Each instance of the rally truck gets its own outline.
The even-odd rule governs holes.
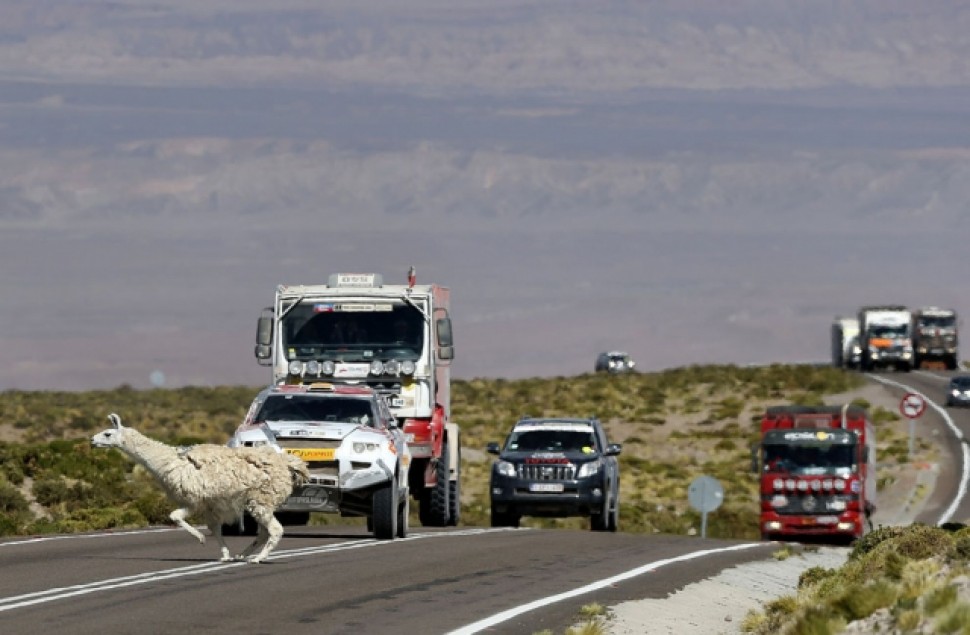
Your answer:
[[[306,483],[296,486],[291,494],[274,513],[283,525],[306,525],[312,512],[337,513],[346,517],[366,517],[368,528],[378,540],[407,536],[409,515],[409,468],[411,461],[405,438],[385,399],[366,386],[338,385],[320,382],[300,385],[272,385],[260,391],[252,403],[245,418],[228,443],[229,447],[268,447],[300,457],[307,465],[310,475]],[[229,533],[254,533],[255,522],[245,514],[236,526],[229,526]]]
[[[915,356],[914,367],[918,368],[925,362],[941,364],[948,370],[954,370],[958,368],[958,324],[957,315],[954,310],[935,307],[922,307],[912,311],[912,328],[914,355]]]
[[[912,314],[905,306],[895,305],[861,307],[858,313],[859,331],[859,344],[861,351],[860,368],[864,371],[889,368],[906,372],[910,371],[914,365],[914,352],[911,331]]]
[[[270,366],[275,384],[297,385],[320,382],[368,387],[387,399],[392,412],[401,424],[411,455],[409,491],[418,504],[420,522],[426,526],[455,526],[460,520],[460,428],[450,420],[450,364],[454,354],[449,288],[436,284],[417,284],[413,266],[407,275],[407,285],[385,284],[381,273],[341,273],[330,275],[326,285],[277,285],[273,306],[265,308],[259,319],[255,355],[260,364]]]
[[[811,540],[845,544],[860,537],[871,529],[871,516],[875,509],[876,493],[875,437],[874,428],[864,408],[847,404],[843,406],[772,406],[767,408],[761,423],[761,439],[753,455],[752,469],[760,475],[760,531],[762,539]]]

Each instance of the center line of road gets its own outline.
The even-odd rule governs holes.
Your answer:
[[[220,571],[235,567],[246,566],[260,566],[242,561],[231,562],[210,562],[153,572],[149,572],[88,583],[49,589],[10,597],[0,598],[0,612],[36,605],[72,597],[159,581]],[[369,547],[377,547],[424,539],[474,535],[506,530],[480,529],[481,528],[437,533],[416,533],[404,538],[391,541],[375,540],[371,538],[336,544],[275,551],[267,560],[273,560],[312,555]]]

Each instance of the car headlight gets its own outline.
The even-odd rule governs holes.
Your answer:
[[[954,389],[951,391],[951,395],[955,397],[959,396],[961,391]]]
[[[597,474],[600,470],[602,466],[602,459],[596,459],[596,460],[583,464],[580,468],[577,474],[577,478],[585,478]]]
[[[511,477],[516,477],[516,471],[515,466],[511,463],[507,461],[502,460],[498,460],[495,464],[495,469],[496,473],[502,476]]]
[[[352,449],[354,453],[359,454],[363,454],[376,451],[380,447],[379,444],[370,442],[354,442],[352,445]]]
[[[288,365],[288,370],[289,374],[294,375],[302,375],[303,371],[303,363],[298,360],[291,360]]]
[[[269,440],[258,440],[254,441],[244,443],[248,447],[252,447],[256,448],[263,447],[269,447],[271,444]]]

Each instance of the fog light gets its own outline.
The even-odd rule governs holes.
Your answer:
[[[769,521],[764,524],[764,529],[769,532],[778,531],[782,529],[782,523],[779,521]]]
[[[840,531],[852,531],[855,527],[854,523],[850,522],[839,522],[837,525],[837,529]]]

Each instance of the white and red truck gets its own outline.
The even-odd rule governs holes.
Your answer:
[[[847,404],[843,406],[773,406],[767,408],[761,422],[761,439],[754,457],[753,469],[760,474],[760,532],[763,539],[799,540],[808,538],[846,544],[871,530],[871,514],[875,511],[876,491],[876,447],[874,427],[864,408]]]
[[[273,306],[265,308],[258,322],[255,356],[262,365],[271,366],[274,384],[302,384],[320,382],[366,385],[385,397],[403,429],[411,456],[409,491],[418,504],[420,522],[426,526],[455,526],[460,520],[460,427],[450,420],[450,363],[454,355],[449,288],[436,284],[418,285],[413,266],[404,285],[385,284],[380,273],[341,273],[330,275],[326,285],[278,285]]]

